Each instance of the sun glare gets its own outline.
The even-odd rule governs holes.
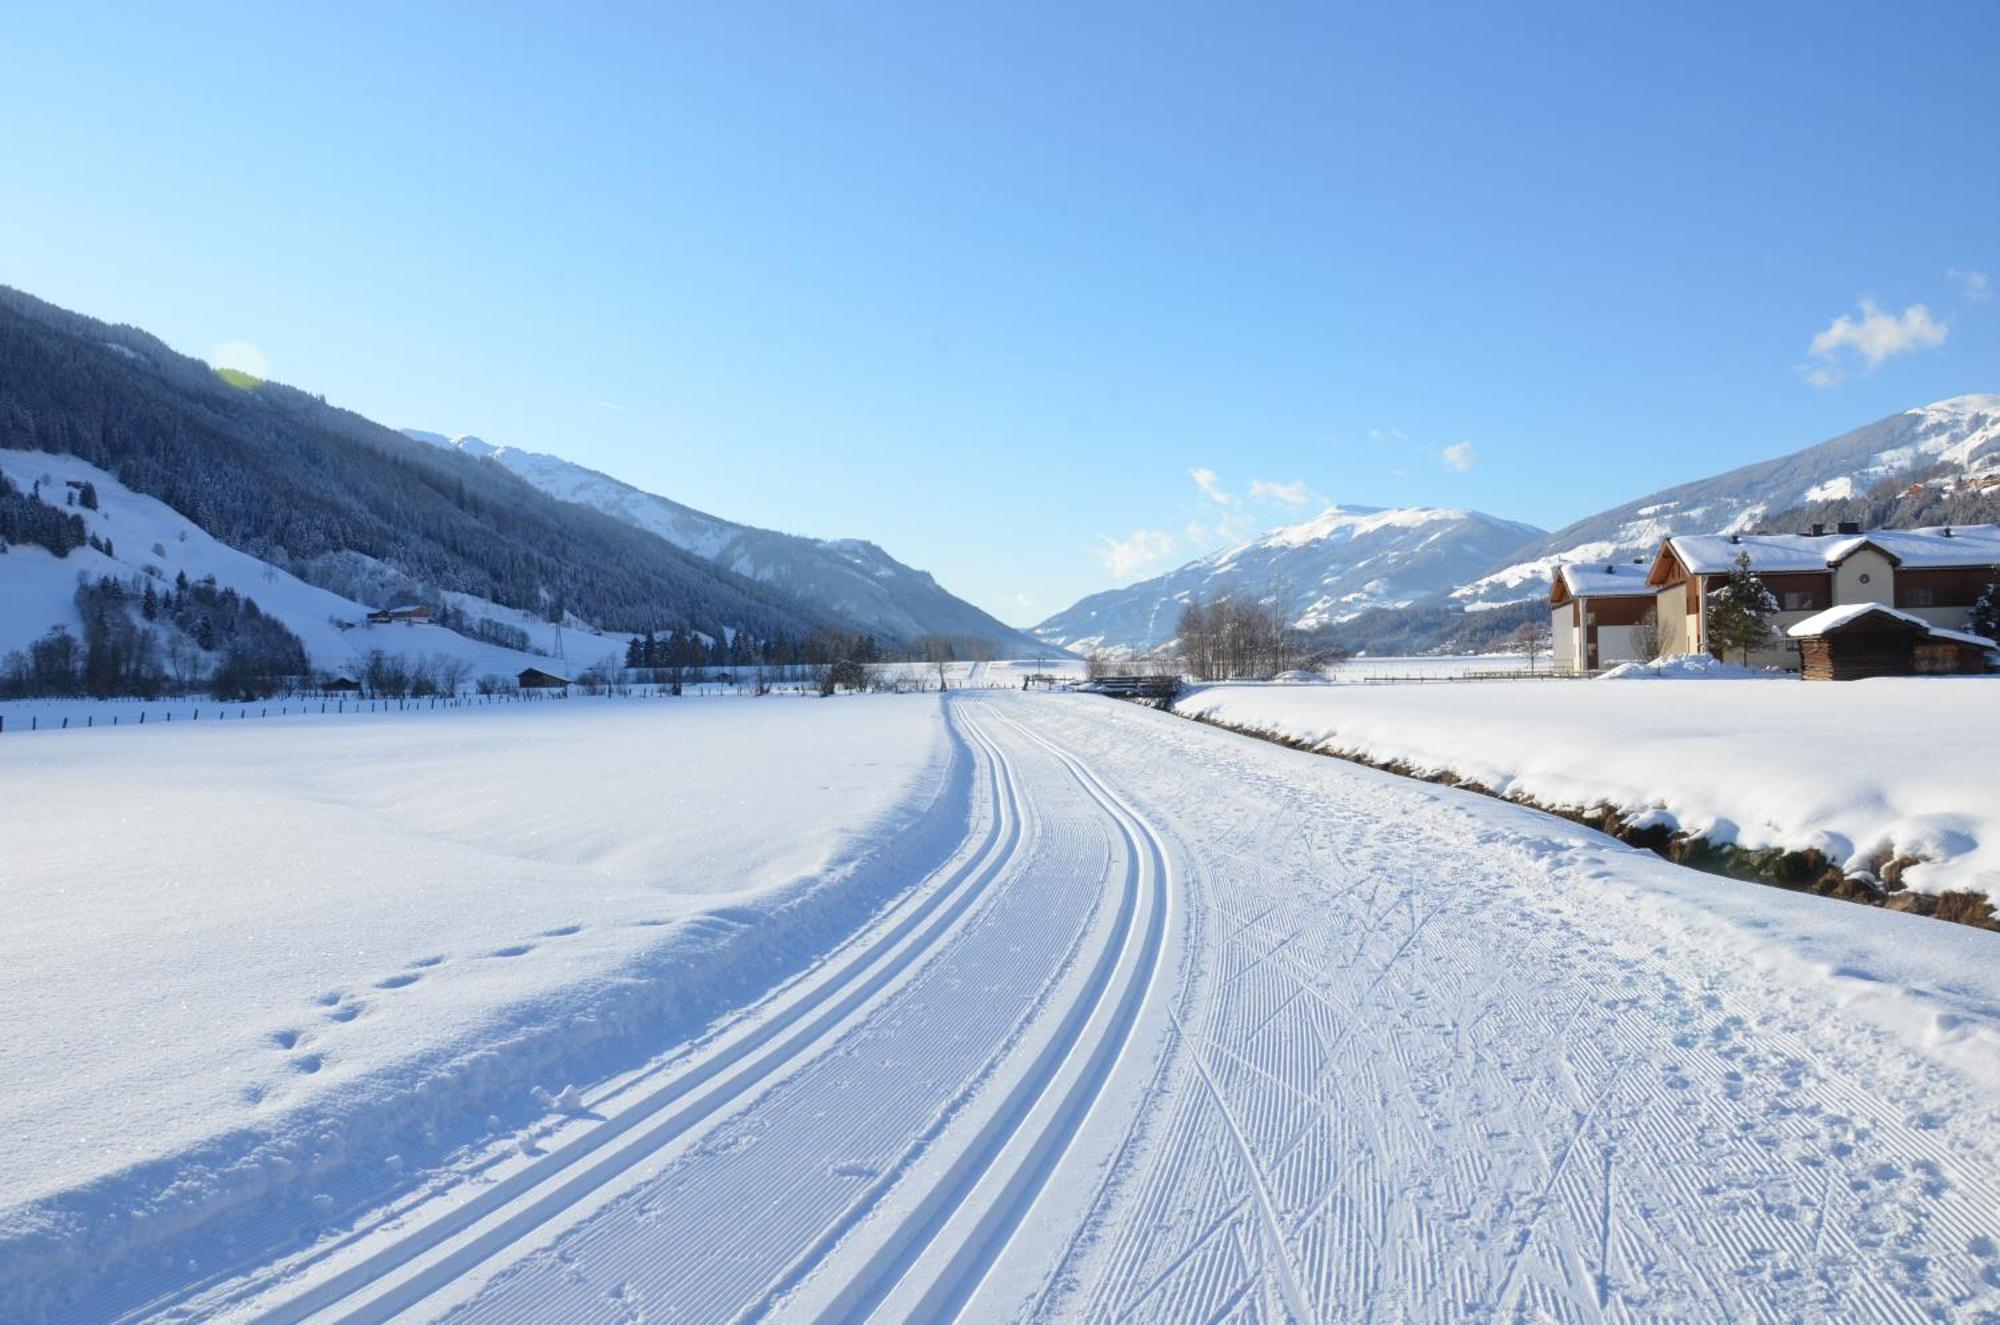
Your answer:
[[[233,380],[237,377],[249,378],[259,382],[269,379],[268,359],[259,348],[248,341],[233,340],[217,346],[210,355],[210,363],[217,370]]]

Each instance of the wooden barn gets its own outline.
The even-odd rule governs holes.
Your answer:
[[[1794,625],[1787,633],[1798,643],[1804,680],[1832,681],[1925,674],[1977,674],[1987,670],[1997,645],[1980,637],[1937,627],[1911,614],[1877,604],[1863,603],[1828,609]]]
[[[354,678],[346,676],[334,676],[325,681],[322,687],[322,692],[329,694],[348,694],[358,692],[361,688],[359,682]]]
[[[519,671],[516,684],[522,689],[555,689],[566,688],[571,683],[568,679],[541,669],[530,667]]]

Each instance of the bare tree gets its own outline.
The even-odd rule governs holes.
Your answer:
[[[921,642],[921,652],[924,661],[928,663],[933,672],[940,692],[947,689],[949,666],[956,658],[956,650],[951,641],[941,636],[927,636]]]
[[[1551,644],[1550,623],[1539,616],[1522,624],[1513,635],[1513,642],[1516,648],[1527,660],[1528,670],[1535,670],[1540,659],[1549,655]]]
[[[1650,662],[1659,656],[1661,648],[1659,621],[1656,605],[1649,605],[1639,620],[1631,627],[1633,647],[1639,661]]]

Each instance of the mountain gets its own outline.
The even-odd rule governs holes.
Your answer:
[[[1100,649],[1123,654],[1144,653],[1172,640],[1181,610],[1189,601],[1244,594],[1276,602],[1302,630],[1336,625],[1375,610],[1400,608],[1450,590],[1544,533],[1536,527],[1465,510],[1428,508],[1390,509],[1333,506],[1311,520],[1210,555],[1153,579],[1091,595],[1033,628],[1039,638],[1081,651]]]
[[[1937,475],[1946,478],[2000,476],[2000,395],[1964,395],[1890,416],[1800,451],[1653,493],[1574,523],[1516,552],[1451,592],[1453,601],[1472,609],[1546,594],[1552,567],[1569,561],[1606,561],[1650,557],[1666,536],[1698,532],[1747,532],[1775,521],[1789,528],[1803,509],[1856,500],[1883,481]]]
[[[1032,656],[1049,645],[1001,622],[943,589],[929,574],[899,562],[873,543],[854,539],[822,540],[770,531],[725,520],[640,489],[557,456],[490,444],[479,438],[405,429],[407,437],[497,464],[542,492],[601,512],[738,574],[834,613],[853,627],[902,642],[932,635],[969,643],[1003,657]]]
[[[155,498],[219,541],[313,584],[332,573],[351,585],[356,557],[438,598],[455,592],[544,619],[579,619],[613,631],[683,626],[718,639],[796,639],[842,622],[828,610],[737,574],[602,513],[555,499],[502,468],[453,451],[413,446],[403,435],[289,386],[240,378],[232,381],[135,328],[112,326],[0,286],[0,448],[77,457],[114,476],[133,493]]]

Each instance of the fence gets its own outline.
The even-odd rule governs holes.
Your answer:
[[[171,724],[178,716],[185,723],[200,722],[207,713],[209,722],[254,720],[258,718],[430,711],[484,707],[498,704],[543,702],[568,698],[568,691],[528,691],[513,693],[443,697],[289,699],[278,704],[197,705],[178,710],[171,704],[152,709],[136,701],[137,719],[122,723],[128,727]],[[121,718],[132,718],[131,712],[93,708],[79,714],[51,714],[45,727],[40,713],[16,714],[10,727],[7,713],[0,711],[0,734],[119,727]],[[125,701],[98,701],[108,707]],[[97,723],[97,717],[107,717],[107,722]],[[238,710],[233,716],[227,710],[232,707]]]

